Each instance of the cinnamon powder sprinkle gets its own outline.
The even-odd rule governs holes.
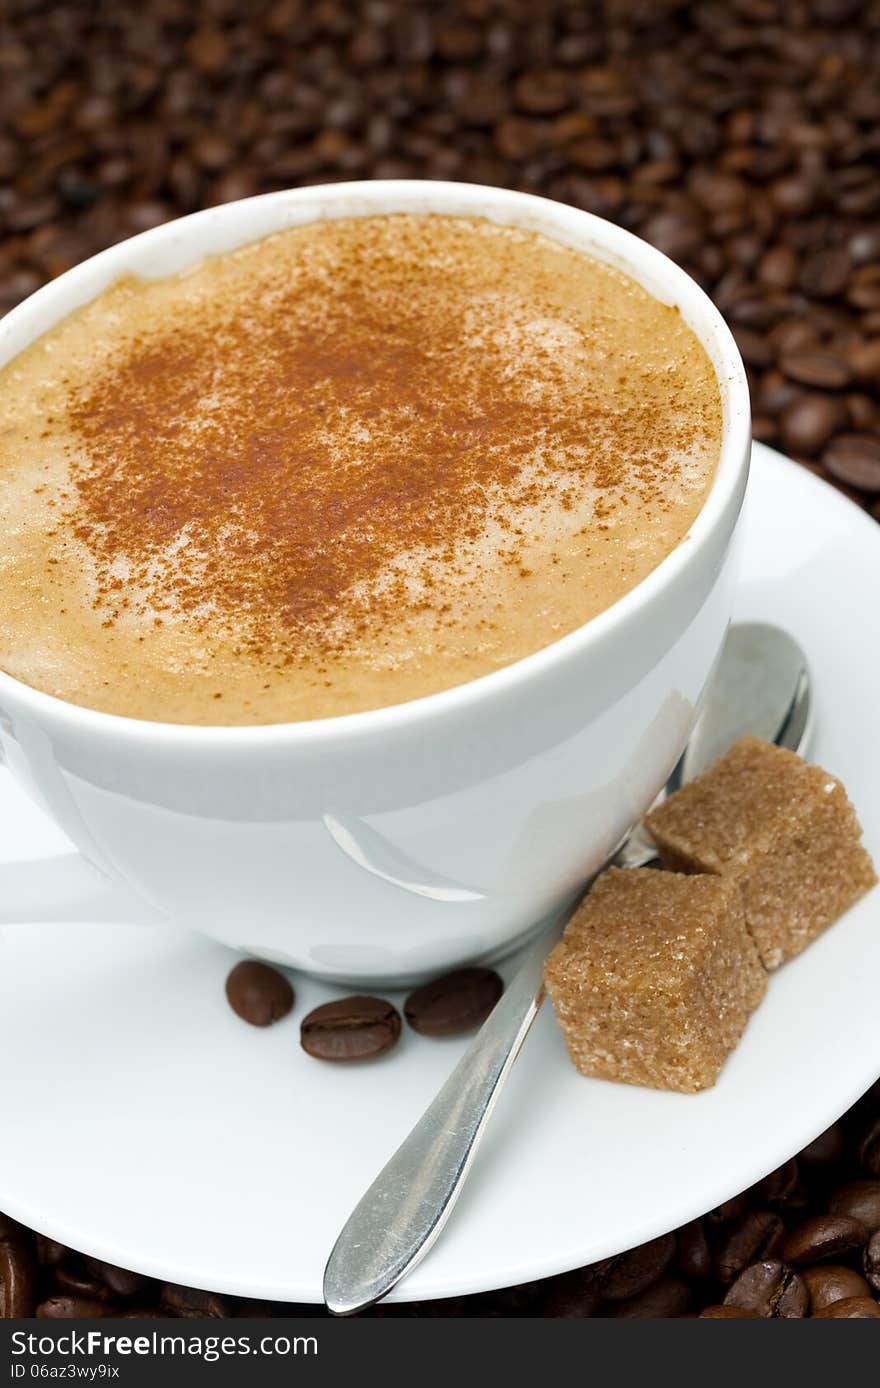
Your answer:
[[[89,555],[89,591],[96,618],[142,637],[154,625],[205,642],[207,679],[213,650],[291,681],[305,672],[313,686],[331,689],[341,660],[368,668],[387,650],[387,668],[428,661],[422,692],[483,672],[540,646],[612,602],[678,542],[701,504],[717,459],[720,434],[718,387],[704,351],[680,317],[614,270],[536,235],[473,219],[407,215],[344,220],[288,230],[163,282],[124,281],[83,312],[100,325],[89,360],[75,361],[48,447],[64,446],[66,499],[58,499],[72,549]],[[583,586],[581,601],[552,602],[566,575]],[[597,564],[588,554],[602,525],[615,532]],[[504,643],[505,609],[532,627]],[[206,702],[225,684],[215,674],[205,685]]]

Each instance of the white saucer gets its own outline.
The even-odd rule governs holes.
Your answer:
[[[233,956],[206,941],[156,929],[98,925],[0,927],[0,1209],[61,1241],[124,1266],[177,1282],[256,1297],[319,1302],[323,1263],[348,1212],[450,1071],[466,1043],[432,1041],[407,1032],[396,1052],[363,1068],[333,1068],[308,1059],[298,1047],[298,1022],[308,1008],[340,991],[299,979],[294,1016],[266,1032],[247,1027],[229,1011],[222,987]],[[761,1178],[837,1118],[880,1072],[876,995],[880,966],[880,892],[874,892],[799,959],[780,971],[715,1089],[693,1098],[580,1079],[569,1064],[549,1007],[544,1009],[513,1073],[454,1218],[434,1250],[395,1294],[399,1300],[447,1297],[542,1277],[614,1253],[683,1223]],[[813,756],[843,778],[861,815],[869,848],[880,861],[880,773],[877,731],[880,646],[866,626],[880,590],[880,532],[873,521],[810,474],[757,445],[747,511],[744,576],[736,615],[783,624],[803,643],[814,675],[817,719]],[[1,773],[0,842],[4,859],[58,852],[62,838]]]

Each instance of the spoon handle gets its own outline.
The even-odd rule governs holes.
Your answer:
[[[545,960],[574,909],[574,903],[535,940],[509,985],[441,1090],[350,1215],[332,1250],[324,1274],[324,1301],[336,1315],[350,1315],[382,1298],[427,1253],[446,1223],[465,1181],[473,1157],[497,1099],[544,998],[543,973]],[[656,855],[654,845],[637,829],[612,860],[622,866],[642,866]]]
[[[332,1251],[324,1275],[324,1298],[330,1311],[338,1315],[349,1315],[378,1301],[427,1253],[450,1215],[497,1098],[543,1000],[543,970],[545,958],[562,925],[558,921],[535,941],[508,987],[442,1089],[352,1212]]]

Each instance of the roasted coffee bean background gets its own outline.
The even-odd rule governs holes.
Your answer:
[[[202,207],[280,187],[363,177],[449,178],[521,188],[597,212],[655,243],[702,283],[732,325],[750,375],[756,436],[786,451],[880,517],[880,5],[872,0],[460,0],[145,0],[137,7],[96,0],[43,3],[7,0],[0,17],[0,313],[81,259],[133,233]],[[377,1308],[373,1316],[880,1316],[880,1217],[880,1085],[843,1119],[760,1185],[678,1232],[614,1259],[544,1282],[450,1302]],[[67,1250],[0,1217],[0,1314],[226,1316],[318,1313],[314,1307],[276,1307],[154,1282]]]
[[[74,263],[119,239],[183,213],[239,197],[298,184],[373,177],[449,178],[525,189],[599,213],[647,238],[686,268],[708,291],[733,327],[751,377],[755,436],[780,447],[880,515],[880,0],[362,0],[143,0],[137,8],[102,0],[7,0],[0,23],[0,313]]]
[[[557,1277],[485,1294],[433,1302],[378,1306],[368,1316],[616,1318],[675,1317],[880,1318],[880,1080],[847,1115],[802,1152],[751,1189],[677,1231],[622,1254]],[[22,1228],[0,1214],[0,1316],[62,1317],[159,1315],[176,1317],[319,1316],[326,1314],[320,1307],[257,1302],[158,1282],[84,1256]]]

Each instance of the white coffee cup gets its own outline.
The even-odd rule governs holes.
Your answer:
[[[87,261],[37,292],[0,322],[0,364],[123,275],[163,276],[287,226],[319,219],[402,211],[472,215],[532,229],[622,268],[662,301],[676,304],[704,345],[719,377],[724,419],[722,454],[710,495],[684,541],[636,588],[579,630],[498,672],[414,702],[320,721],[248,727],[190,727],[123,718],[65,703],[0,673],[0,736],[7,766],[71,838],[72,852],[57,859],[0,866],[0,921],[118,918],[163,921],[202,931],[238,950],[357,986],[410,982],[465,962],[500,957],[568,901],[606,859],[653,799],[683,748],[730,618],[735,564],[731,545],[747,479],[750,427],[746,379],[732,335],[706,296],[684,272],[646,243],[595,216],[535,196],[472,185],[410,181],[377,181],[284,191],[214,208],[146,232]]]

